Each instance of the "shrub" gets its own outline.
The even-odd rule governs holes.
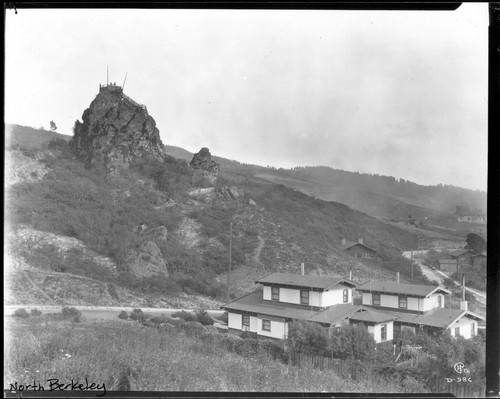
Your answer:
[[[291,323],[289,327],[288,339],[291,349],[297,352],[303,352],[315,355],[324,355],[326,354],[325,350],[328,345],[328,335],[325,328],[316,323],[298,320]]]
[[[200,309],[195,312],[195,316],[196,316],[198,321],[203,325],[212,325],[214,324],[214,320],[211,318],[206,310]]]
[[[140,309],[133,309],[133,312],[129,315],[130,319],[144,323],[147,318],[147,315]]]
[[[187,322],[183,319],[179,318],[172,318],[167,322],[178,328],[181,327],[183,327],[186,323]]]
[[[168,323],[170,322],[170,318],[164,315],[159,315],[161,316],[154,316],[150,318],[150,321],[155,325],[159,325],[164,323]]]
[[[62,309],[62,313],[65,318],[81,318],[81,312],[77,309],[73,307],[63,307]]]
[[[43,313],[41,311],[36,308],[32,308],[34,309],[31,309],[31,316],[39,316]]]
[[[260,349],[260,344],[258,339],[254,338],[245,338],[247,339],[243,339],[235,345],[235,352],[240,355],[246,357],[254,357]]]
[[[194,313],[181,310],[183,311],[179,311],[172,314],[172,317],[176,318],[180,318],[187,322],[196,321],[198,321],[197,317]]]
[[[15,313],[14,311],[14,316],[22,318],[27,318],[29,317],[29,313],[23,308],[19,309],[16,309]]]
[[[202,334],[207,332],[207,329],[200,323],[196,321],[187,321],[183,327],[184,330],[188,336],[201,336]]]
[[[123,310],[119,313],[118,317],[121,319],[125,319],[125,320],[129,318],[129,316],[127,312]]]

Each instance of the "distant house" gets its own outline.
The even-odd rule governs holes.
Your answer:
[[[475,255],[474,251],[473,251],[469,249],[461,249],[450,253],[450,258],[454,260],[459,264],[457,265],[473,265],[473,263],[472,256]]]
[[[394,336],[398,337],[401,331],[406,329],[415,332],[420,328],[430,334],[437,334],[449,330],[452,336],[461,336],[467,339],[477,335],[477,323],[485,318],[467,310],[467,302],[461,302],[461,309],[455,309],[445,308],[445,295],[449,295],[450,291],[438,286],[433,286],[409,284],[403,284],[391,282],[372,281],[357,287],[357,290],[362,293],[362,306],[369,307],[395,317],[394,324]]]
[[[448,258],[444,259],[439,259],[439,270],[443,271],[443,272],[451,274],[458,271],[458,264],[456,259],[453,259]]]
[[[457,218],[458,222],[469,223],[481,224],[485,224],[486,222],[486,217],[481,215],[469,215],[465,216],[460,216]]]
[[[472,263],[474,267],[486,267],[487,257],[487,255],[485,251],[484,253],[480,253],[472,255],[471,257]]]
[[[356,258],[363,259],[377,260],[378,256],[377,251],[371,248],[364,244],[363,238],[359,238],[358,242],[352,242],[348,241],[344,238],[342,238],[341,249],[346,253]]]

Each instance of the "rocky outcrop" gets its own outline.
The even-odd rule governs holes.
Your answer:
[[[235,186],[229,186],[225,185],[221,187],[220,187],[218,191],[222,198],[229,200],[234,200],[239,198],[243,198],[245,194],[244,190]]]
[[[212,159],[210,152],[208,148],[204,147],[198,153],[194,155],[190,163],[190,166],[193,171],[193,183],[197,185],[206,186],[214,186],[218,176],[219,170],[219,165],[214,161]]]
[[[146,241],[140,245],[140,247],[131,251],[125,259],[125,266],[136,276],[140,278],[145,277],[150,277],[161,274],[168,276],[167,263],[166,263],[160,250],[154,241]]]
[[[163,152],[163,146],[154,119],[149,115],[145,106],[141,106],[125,95],[120,86],[110,86],[100,87],[100,92],[84,112],[82,118],[83,122],[76,121],[74,129],[74,135],[70,142],[70,146],[77,157],[89,167],[97,165],[104,165],[112,172],[129,165],[131,161],[145,155],[161,159]]]

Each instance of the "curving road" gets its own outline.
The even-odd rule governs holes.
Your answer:
[[[425,265],[415,258],[415,253],[418,251],[413,251],[414,253],[413,262],[417,264],[420,268],[425,276],[431,281],[437,282],[438,284],[443,285],[443,280],[450,277],[441,271],[432,269]],[[475,289],[470,288],[466,286],[465,289],[474,295],[477,300],[482,304],[486,305],[486,293]],[[407,259],[411,259],[411,251],[406,251],[402,253]],[[452,280],[456,286],[461,286],[461,283],[454,280]],[[420,250],[418,255],[427,253],[427,250]]]

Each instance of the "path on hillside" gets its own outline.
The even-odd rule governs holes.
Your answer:
[[[255,253],[253,257],[255,263],[260,264],[261,264],[260,259],[261,252],[264,246],[265,242],[265,241],[260,235],[256,236],[258,237],[259,243],[255,251]]]
[[[30,278],[26,271],[26,270],[21,269],[21,271],[26,279],[31,284],[34,289],[51,302],[55,300],[49,296],[41,287]]]

